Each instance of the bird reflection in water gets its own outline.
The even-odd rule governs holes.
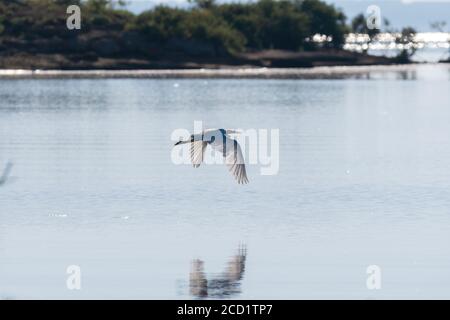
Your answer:
[[[208,278],[204,270],[204,262],[199,259],[194,259],[192,263],[189,282],[190,290],[191,295],[198,298],[225,298],[234,296],[240,294],[241,290],[241,283],[244,273],[247,250],[245,245],[240,245],[236,254],[231,257],[227,264],[226,268],[222,273],[209,277]]]

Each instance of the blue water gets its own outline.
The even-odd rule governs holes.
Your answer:
[[[405,298],[450,298],[450,73],[447,65],[413,66],[408,72],[387,72],[360,79],[323,80],[105,79],[0,80],[0,173],[8,161],[14,164],[10,178],[0,188],[0,297],[5,299],[52,298],[72,299],[89,298],[244,298],[354,298],[358,299]],[[202,165],[197,170],[188,165],[175,165],[171,159],[172,146],[171,133],[180,128],[191,130],[196,119],[213,128],[279,129],[279,173],[263,177],[258,164],[246,166],[250,184],[242,186],[237,184],[225,168],[219,165]],[[369,290],[366,285],[368,265],[378,265],[381,270],[381,290]],[[81,267],[81,290],[69,290],[66,284],[70,264]],[[194,260],[202,262],[203,269],[196,269]]]

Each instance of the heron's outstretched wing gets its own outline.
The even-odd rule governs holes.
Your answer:
[[[10,163],[7,163],[6,167],[3,172],[3,173],[0,177],[0,186],[6,183],[6,181],[7,181],[11,171],[13,164],[9,162]]]
[[[192,163],[195,168],[199,167],[203,160],[204,154],[207,144],[207,142],[201,141],[191,141],[191,145],[190,149],[191,159]]]
[[[232,150],[227,151],[226,158],[225,160],[230,172],[231,172],[239,184],[245,184],[249,182],[246,172],[245,163],[239,143],[233,139],[229,139],[233,142],[233,146]]]

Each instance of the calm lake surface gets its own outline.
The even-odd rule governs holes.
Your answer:
[[[287,79],[0,79],[0,175],[8,160],[14,164],[10,178],[0,189],[0,299],[49,298],[75,299],[108,298],[167,299],[227,297],[241,299],[355,298],[360,299],[404,298],[450,298],[450,68],[444,65],[418,65],[403,71],[386,71],[361,78],[291,80]],[[224,166],[203,165],[196,169],[189,165],[175,165],[171,159],[173,130],[183,128],[192,131],[196,119],[211,128],[279,129],[279,174],[266,176],[260,175],[260,165],[248,165],[249,185],[238,185]],[[69,290],[66,284],[70,264],[81,267],[81,290]],[[370,264],[381,269],[381,290],[369,290],[366,284]]]

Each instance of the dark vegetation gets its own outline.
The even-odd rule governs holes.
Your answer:
[[[186,9],[158,6],[151,10],[136,15],[124,9],[120,2],[112,3],[108,0],[0,0],[0,68],[75,68],[167,68],[230,65],[305,66],[332,64],[358,64],[389,63],[388,59],[342,52],[345,35],[350,29],[346,24],[346,17],[340,10],[319,0],[262,0],[251,3],[217,4],[212,0],[196,0]],[[81,30],[70,30],[66,27],[67,7],[74,4],[81,7]],[[329,36],[330,41],[319,43],[311,41],[314,34],[323,34]]]

